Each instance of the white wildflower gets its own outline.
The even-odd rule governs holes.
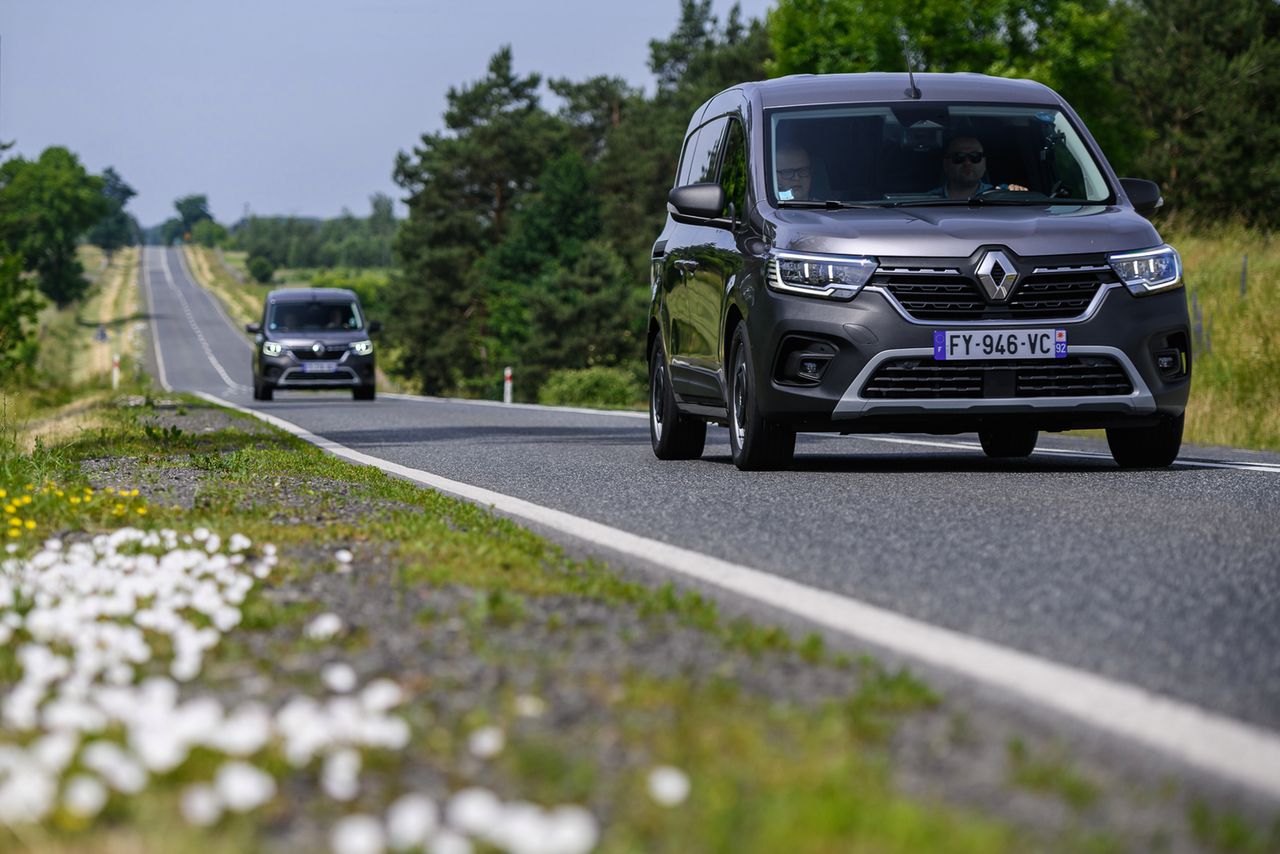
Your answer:
[[[390,846],[396,849],[419,849],[437,828],[439,819],[437,804],[429,797],[422,794],[407,794],[396,800],[388,809],[386,822]]]
[[[319,615],[309,622],[304,629],[304,635],[308,640],[319,641],[330,640],[343,630],[343,622],[339,616],[331,612],[327,612]]]
[[[351,815],[341,818],[334,826],[330,835],[330,844],[334,854],[382,854],[386,846],[386,839],[381,823],[376,817],[367,815]]]
[[[496,726],[486,726],[471,733],[468,740],[468,748],[472,755],[482,759],[490,759],[498,755],[505,748],[505,736],[503,731]]]
[[[657,804],[665,806],[677,806],[687,798],[691,787],[689,779],[683,771],[670,766],[659,766],[650,771],[647,781],[649,794]]]

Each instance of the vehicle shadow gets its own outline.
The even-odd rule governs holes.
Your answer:
[[[349,447],[357,448],[375,445],[399,445],[447,442],[465,442],[472,445],[546,444],[551,445],[586,443],[610,445],[635,445],[640,431],[634,426],[607,427],[529,426],[469,425],[324,431],[324,437]],[[648,430],[645,424],[640,430]]]
[[[1050,473],[1129,473],[1142,470],[1122,470],[1110,460],[1099,458],[1058,456],[1009,460],[988,459],[979,452],[972,454],[961,452],[946,454],[927,452],[912,452],[903,454],[798,454],[788,467],[778,471],[838,473],[954,473],[987,472],[1039,474]],[[732,458],[728,455],[706,455],[702,461],[732,466]],[[1172,468],[1159,471],[1181,470],[1176,464]]]

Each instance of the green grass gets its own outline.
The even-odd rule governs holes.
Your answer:
[[[1203,802],[1196,802],[1190,807],[1189,820],[1194,837],[1209,850],[1234,854],[1263,854],[1280,851],[1280,820],[1274,821],[1268,830],[1261,830],[1236,812],[1215,810]]]
[[[1194,362],[1192,392],[1187,414],[1185,439],[1190,442],[1275,450],[1280,450],[1280,286],[1280,243],[1275,234],[1224,224],[1218,228],[1203,227],[1183,234],[1171,228],[1164,236],[1182,254],[1194,333],[1198,307],[1201,333],[1193,343]],[[1239,289],[1244,256],[1248,255],[1248,287],[1243,297]]]
[[[1008,744],[1008,756],[1011,780],[1018,786],[1034,791],[1054,795],[1077,811],[1090,807],[1098,800],[1100,793],[1098,786],[1073,768],[1061,754],[1035,755],[1023,740],[1014,737]]]

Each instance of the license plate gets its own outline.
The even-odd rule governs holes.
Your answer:
[[[1032,329],[987,331],[971,330],[956,331],[934,330],[933,337],[934,360],[1047,359],[1060,359],[1068,356],[1067,329]]]
[[[304,373],[332,373],[336,371],[338,365],[334,362],[303,362],[303,369]]]

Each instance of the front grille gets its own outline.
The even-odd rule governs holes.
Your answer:
[[[892,294],[908,315],[917,320],[1000,320],[1068,319],[1080,316],[1087,308],[1101,286],[1118,280],[1109,268],[1048,267],[1024,276],[1008,303],[988,303],[978,283],[972,278],[954,269],[904,268],[881,268],[873,277],[870,284],[882,287]]]
[[[1070,356],[1064,359],[1051,361],[1001,360],[962,362],[935,361],[929,358],[909,358],[890,360],[880,366],[864,386],[861,393],[864,398],[887,399],[966,399],[1093,396],[1128,395],[1133,388],[1125,372],[1113,358],[1102,356]]]
[[[347,345],[327,345],[322,353],[316,353],[309,347],[290,348],[295,358],[301,361],[316,361],[327,360],[332,361],[340,359],[347,349]]]

